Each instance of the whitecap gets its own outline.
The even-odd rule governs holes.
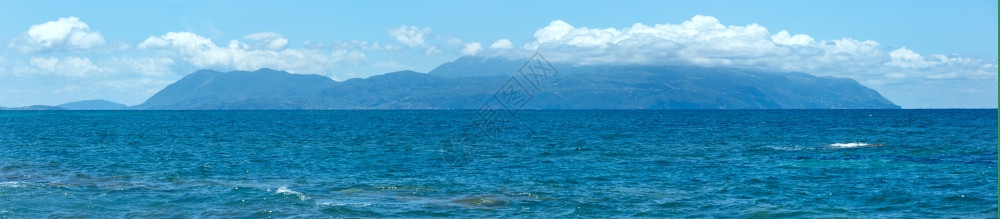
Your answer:
[[[766,146],[765,148],[778,151],[799,151],[804,149],[803,147],[797,146]]]
[[[868,147],[875,147],[882,146],[882,144],[871,144],[863,142],[851,142],[847,143],[836,143],[830,144],[827,146],[838,148],[849,148]]]
[[[10,181],[6,182],[0,182],[0,187],[14,188],[23,187],[23,183],[22,183],[15,181]]]
[[[342,206],[361,207],[367,207],[372,205],[372,204],[368,202],[364,202],[344,203],[324,202],[322,202],[318,204],[322,206]]]
[[[276,194],[282,194],[287,196],[288,195],[293,195],[297,196],[300,200],[305,200],[309,198],[301,192],[294,191],[285,187],[281,187],[276,190]]]

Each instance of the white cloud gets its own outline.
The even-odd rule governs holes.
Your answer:
[[[397,28],[389,29],[389,33],[393,38],[402,43],[411,47],[417,46],[421,46],[425,45],[425,36],[431,32],[431,29],[428,27],[419,28],[414,26],[408,26],[404,25]]]
[[[288,44],[288,40],[281,35],[276,33],[268,32],[258,32],[260,33],[255,33],[244,36],[244,39],[251,40],[256,42],[255,48],[259,48],[271,50],[279,50],[287,48]]]
[[[193,52],[216,47],[214,43],[209,39],[190,32],[170,32],[161,36],[151,36],[139,44],[137,48],[142,49],[164,47],[172,47],[187,52]]]
[[[904,47],[902,47],[889,52],[891,60],[883,64],[888,68],[899,72],[888,75],[891,78],[902,78],[906,77],[915,78],[923,78],[935,80],[946,79],[964,79],[980,80],[984,79],[995,80],[996,76],[997,68],[996,60],[987,60],[976,58],[953,56],[951,57],[939,54],[934,54],[926,57]]]
[[[323,74],[332,68],[343,65],[357,65],[363,63],[368,58],[362,53],[355,50],[337,50],[327,54],[318,49],[290,49],[272,50],[277,47],[263,48],[250,46],[237,40],[232,40],[225,46],[217,46],[211,39],[189,32],[171,32],[160,36],[151,36],[138,45],[138,49],[156,49],[179,56],[184,61],[196,68],[209,68],[219,70],[254,70],[265,67],[284,70],[295,73],[310,73]],[[249,38],[261,39],[256,36]]]
[[[304,41],[302,47],[306,49],[316,50],[325,48],[325,45],[322,43],[317,42],[313,42],[309,40],[305,40],[307,41]]]
[[[464,42],[461,39],[453,37],[448,37],[445,41],[447,44],[452,45],[460,45]]]
[[[679,64],[716,65],[729,65],[736,64],[755,65],[761,61],[753,59],[775,56],[789,51],[780,49],[771,39],[766,28],[756,24],[744,26],[725,26],[713,17],[699,15],[678,25],[670,24],[659,24],[649,26],[639,23],[620,30],[613,28],[595,29],[584,27],[575,27],[561,20],[553,21],[547,26],[535,32],[535,40],[525,45],[527,50],[537,50],[541,49],[563,51],[574,56],[575,61],[586,63],[602,62],[607,63],[661,63],[666,62]],[[572,57],[560,57],[568,60]]]
[[[811,37],[804,34],[797,34],[793,36],[788,33],[790,32],[783,30],[771,36],[772,41],[780,45],[786,45],[805,46],[813,44],[816,41]]]
[[[21,75],[35,74],[50,75],[54,75],[68,77],[83,77],[102,76],[112,71],[111,70],[99,67],[91,62],[89,58],[71,57],[65,57],[61,58],[53,57],[34,57],[30,58],[27,66],[23,66],[18,73]]]
[[[927,61],[920,55],[904,47],[897,49],[890,52],[891,61],[885,64],[891,66],[895,66],[905,68],[923,68],[930,67],[936,64],[932,62]]]
[[[106,43],[104,38],[98,31],[91,31],[89,25],[75,17],[68,17],[31,26],[27,32],[10,41],[9,47],[16,49],[22,52],[39,52],[62,51],[80,51],[94,49],[102,46]]]
[[[75,57],[71,56],[61,57],[37,57],[29,57],[24,60],[14,60],[8,63],[0,59],[0,73],[5,73],[5,67],[9,67],[14,76],[22,77],[43,76],[45,75],[72,78],[71,80],[78,80],[82,78],[100,78],[137,76],[158,77],[173,75],[171,68],[175,63],[171,58],[163,57],[115,57],[107,59],[94,61],[86,57]]]
[[[337,63],[349,63],[352,65],[356,65],[367,60],[367,56],[360,52],[351,50],[337,50],[332,53],[331,57],[331,61]]]
[[[934,74],[927,76],[927,78],[932,79],[952,79],[958,77],[958,76],[957,72],[947,72],[949,73]]]
[[[851,39],[845,39],[817,42],[807,35],[801,34],[791,35],[785,30],[773,35],[763,26],[756,24],[751,24],[744,26],[725,26],[714,17],[698,15],[680,24],[656,24],[651,26],[640,23],[621,29],[576,27],[557,19],[534,33],[535,40],[526,44],[525,48],[529,50],[554,50],[561,54],[551,55],[557,61],[567,61],[588,64],[613,63],[643,63],[748,66],[766,66],[783,70],[808,69],[809,65],[796,66],[802,62],[812,62],[817,61],[850,64],[853,58],[866,55],[861,53],[877,51],[877,43],[870,41],[858,41]]]
[[[481,43],[477,42],[473,42],[471,43],[466,43],[460,51],[461,56],[462,55],[469,56],[473,56],[477,54],[483,48]]]
[[[430,48],[425,49],[424,54],[428,56],[431,56],[439,54],[442,52],[440,49],[435,46],[428,47]]]
[[[387,51],[396,51],[401,49],[400,47],[393,44],[388,44],[388,43],[382,48]]]
[[[498,50],[509,49],[513,48],[513,44],[510,40],[506,39],[500,39],[491,44],[491,47],[490,45],[489,49],[494,50]]]

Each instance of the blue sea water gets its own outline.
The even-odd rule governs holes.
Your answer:
[[[526,217],[535,218],[560,217],[944,217],[997,218],[997,110],[677,110],[643,111],[520,111],[494,133],[485,134],[473,124],[476,112],[472,111],[0,111],[0,216],[18,218],[63,217]]]

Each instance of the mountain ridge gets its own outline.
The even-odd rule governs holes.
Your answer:
[[[256,102],[269,102],[269,104],[255,104],[260,109],[297,109],[286,105],[296,105],[300,102],[309,101],[301,99],[328,87],[332,86],[337,83],[328,77],[316,75],[304,75],[292,74],[267,68],[263,68],[256,71],[240,71],[220,72],[212,70],[200,70],[188,75],[158,92],[141,104],[134,107],[138,109],[240,109],[245,108],[249,109],[255,107],[241,107],[241,105],[252,105]]]
[[[93,100],[86,100],[73,102],[62,104],[55,106],[68,110],[124,110],[128,109],[128,106],[123,104],[101,99],[95,99]]]
[[[691,66],[622,65],[577,66],[559,63],[553,63],[560,75],[548,79],[541,90],[525,90],[530,95],[530,103],[521,107],[528,109],[858,109],[862,108],[895,109],[900,108],[877,92],[858,83],[854,79],[815,76],[804,73],[769,72],[727,68],[711,68]],[[220,72],[209,70],[199,70],[168,86],[134,109],[319,109],[476,109],[492,99],[506,80],[525,81],[517,72],[526,59],[514,60],[499,58],[463,57],[444,64],[427,73],[400,71],[337,82],[324,76],[294,74],[266,68],[255,71]]]

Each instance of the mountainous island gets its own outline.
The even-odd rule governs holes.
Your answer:
[[[210,70],[201,70],[190,74],[160,91],[141,104],[126,108],[136,110],[294,110],[367,109],[477,109],[489,101],[512,94],[526,102],[516,107],[526,109],[896,109],[901,108],[874,91],[851,79],[813,76],[805,73],[767,72],[730,68],[713,68],[689,66],[623,65],[604,65],[584,66],[552,63],[552,75],[532,78],[519,73],[527,60],[513,60],[501,58],[463,57],[451,62],[443,64],[428,73],[402,71],[338,82],[324,76],[303,74],[294,74],[266,68],[254,71],[219,72]],[[95,100],[63,104],[54,108],[77,110],[98,109],[112,110],[125,109],[124,105],[106,101]]]
[[[101,100],[89,100],[74,102],[63,104],[56,106],[64,109],[71,110],[124,110],[128,108],[128,106],[123,104],[113,102],[105,100]]]

